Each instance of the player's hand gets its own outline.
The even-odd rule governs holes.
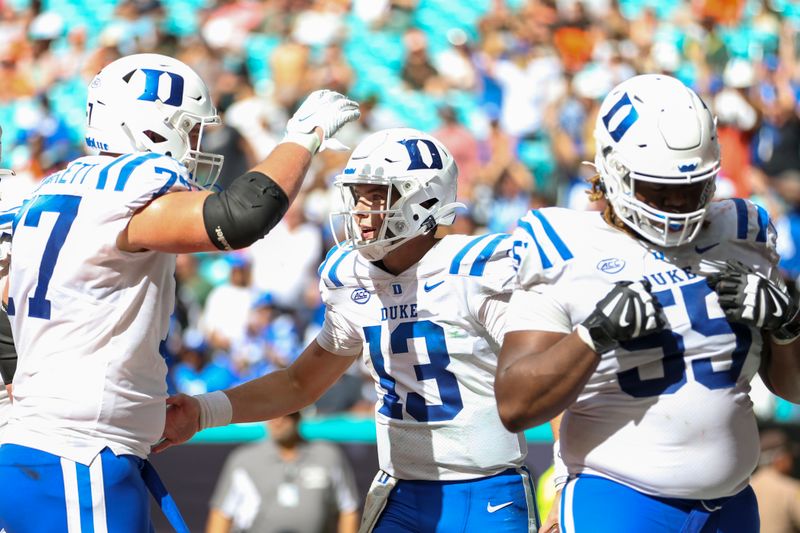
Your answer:
[[[556,491],[553,503],[547,516],[538,530],[538,533],[556,533],[560,531],[559,524],[560,510],[560,506],[562,490],[560,489]]]
[[[595,309],[577,329],[580,338],[597,353],[602,354],[618,348],[621,341],[626,341],[661,331],[666,323],[661,306],[650,292],[651,284],[646,280],[633,282],[627,281],[617,282],[608,294],[598,302]]]
[[[336,151],[348,150],[344,144],[333,138],[342,126],[360,117],[358,103],[337,92],[328,90],[318,90],[313,92],[308,96],[288,122],[286,128],[287,135],[296,134],[308,134],[313,132],[317,126],[323,131],[323,137],[319,152],[327,148]]]
[[[717,293],[719,303],[729,321],[748,325],[757,328],[778,333],[791,322],[795,322],[794,318],[797,314],[797,306],[785,289],[779,286],[762,274],[738,261],[728,261],[721,271],[707,277],[707,283]]]
[[[171,446],[183,443],[188,440],[199,430],[200,410],[200,406],[198,400],[190,396],[183,394],[180,394],[167,398],[167,407],[165,428],[162,434],[162,438],[151,450],[157,453]]]

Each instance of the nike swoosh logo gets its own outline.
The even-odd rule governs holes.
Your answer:
[[[493,513],[504,508],[509,506],[513,504],[513,500],[505,503],[494,506],[492,506],[490,502],[487,502],[487,506],[486,509],[488,513]]]
[[[443,280],[430,286],[426,281],[424,288],[425,292],[429,292],[444,283],[444,280]]]
[[[695,250],[698,254],[702,254],[719,245],[720,243],[718,242],[704,247],[699,246],[695,246]]]

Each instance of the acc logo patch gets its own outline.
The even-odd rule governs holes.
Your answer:
[[[615,274],[623,270],[626,264],[625,261],[617,258],[608,258],[600,261],[597,265],[597,269],[604,273],[611,274]]]
[[[364,288],[355,289],[351,295],[351,299],[358,304],[363,304],[367,303],[371,296],[368,290]]]

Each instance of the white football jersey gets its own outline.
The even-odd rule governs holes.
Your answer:
[[[417,264],[395,277],[368,261],[357,252],[333,248],[320,268],[322,298],[327,307],[324,327],[317,340],[328,351],[344,355],[362,354],[375,382],[378,398],[376,406],[377,442],[380,468],[399,479],[430,480],[460,480],[488,476],[522,464],[527,450],[523,434],[508,433],[499,419],[493,389],[498,354],[502,339],[504,311],[513,286],[514,272],[513,263],[508,255],[510,238],[503,234],[490,234],[476,237],[459,235],[444,236]]]
[[[0,204],[0,291],[4,286],[7,279],[10,260],[10,251],[13,219],[19,210],[19,206],[10,207],[4,199]],[[11,401],[7,392],[5,386],[0,386],[0,442],[2,442],[2,432],[10,415]]]
[[[14,383],[14,403],[3,441],[35,448],[86,464],[107,445],[116,454],[148,455],[150,446],[159,439],[164,426],[167,370],[159,349],[168,332],[168,321],[174,305],[174,277],[175,255],[150,251],[130,253],[117,249],[117,237],[137,210],[166,192],[191,189],[185,167],[172,158],[152,153],[135,153],[117,157],[93,156],[76,159],[64,170],[44,179],[15,218],[10,275],[9,314],[19,357]]]
[[[561,424],[561,453],[571,475],[587,473],[603,476],[653,495],[694,499],[709,499],[733,495],[745,487],[760,455],[756,421],[748,394],[751,380],[759,368],[762,339],[760,331],[728,322],[704,276],[719,271],[726,259],[738,259],[780,283],[776,269],[775,234],[765,211],[744,199],[712,203],[703,229],[692,243],[675,248],[660,248],[608,225],[597,212],[579,212],[556,208],[533,211],[523,217],[513,235],[515,255],[522,257],[517,279],[525,294],[516,293],[510,306],[507,330],[569,331],[586,319],[616,281],[648,279],[669,323],[663,332],[623,343],[621,348],[605,354],[575,403],[567,410]]]

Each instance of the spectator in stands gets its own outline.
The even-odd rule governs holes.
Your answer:
[[[303,207],[305,198],[301,197],[299,201],[294,202],[289,208],[281,222],[263,239],[254,243],[251,247],[253,286],[260,292],[269,292],[278,306],[289,309],[296,309],[303,304],[303,297],[306,287],[310,284],[317,285],[317,269],[323,257],[323,245],[321,228],[306,221]]]
[[[214,288],[209,295],[200,321],[202,330],[214,350],[228,351],[234,342],[243,338],[253,297],[250,287],[250,278],[251,270],[249,260],[242,254],[230,254],[225,257],[230,267],[230,275],[228,281]]]
[[[757,496],[761,525],[760,533],[789,533],[800,531],[800,481],[791,477],[795,462],[797,444],[792,443],[783,429],[768,429],[761,432],[761,453],[758,468],[751,479],[751,485]]]
[[[193,394],[209,392],[226,388],[235,383],[235,376],[227,367],[212,360],[209,347],[201,332],[189,329],[183,335],[182,346],[178,355],[180,362],[172,369],[174,381],[178,391]]]
[[[300,413],[294,413],[268,421],[269,440],[240,448],[232,453],[226,462],[211,501],[206,533],[226,533],[233,530],[245,530],[251,533],[281,533],[292,532],[315,533],[355,533],[358,528],[358,507],[356,489],[353,473],[347,459],[335,445],[318,441],[306,442],[299,433]]]

